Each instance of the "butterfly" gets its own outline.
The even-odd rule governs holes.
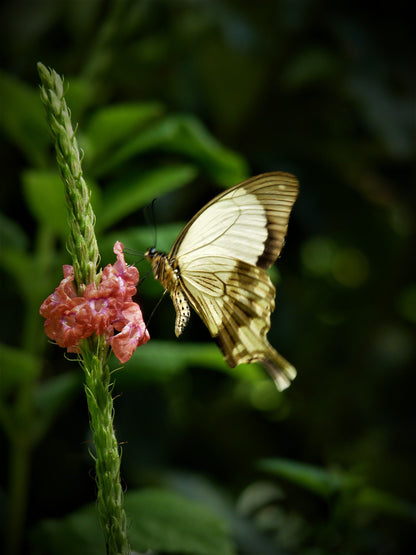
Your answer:
[[[293,175],[281,172],[270,172],[253,177],[222,192],[202,208],[181,231],[168,255],[151,247],[144,255],[151,264],[154,276],[170,294],[176,312],[175,333],[178,338],[182,334],[190,318],[192,307],[201,318],[216,341],[230,367],[243,363],[260,362],[270,374],[279,390],[285,389],[296,375],[296,369],[278,353],[269,343],[266,336],[270,328],[270,316],[275,307],[275,289],[266,270],[277,260],[284,243],[290,214],[298,194],[298,181]]]

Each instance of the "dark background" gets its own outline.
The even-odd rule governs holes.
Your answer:
[[[120,441],[124,441],[122,475],[128,489],[153,483],[156,474],[210,483],[236,503],[248,486],[264,481],[279,488],[278,514],[287,537],[251,514],[253,522],[281,549],[294,553],[369,553],[392,554],[410,552],[415,539],[412,518],[355,505],[355,501],[323,498],[298,484],[261,472],[259,459],[280,457],[360,477],[365,484],[412,505],[416,502],[415,462],[415,328],[416,320],[415,233],[415,111],[414,18],[400,1],[393,4],[299,0],[253,2],[164,0],[136,2],[8,1],[1,11],[1,71],[35,89],[39,85],[35,63],[41,61],[65,76],[67,84],[78,78],[89,84],[89,99],[74,117],[82,129],[97,108],[122,102],[157,101],[169,112],[194,114],[221,144],[243,156],[250,175],[276,169],[295,173],[302,189],[291,219],[286,245],[278,265],[280,278],[269,340],[298,369],[298,376],[289,390],[279,396],[265,377],[252,384],[238,380],[238,373],[215,372],[199,363],[160,379],[118,380],[115,424]],[[28,529],[44,518],[64,516],[96,498],[88,449],[88,418],[81,384],[34,449],[28,508]],[[31,252],[37,224],[21,186],[21,174],[34,164],[6,125],[1,127],[2,184],[1,211],[27,233]],[[195,181],[159,199],[156,208],[157,225],[186,220],[219,190],[202,164]],[[18,347],[26,308],[4,264],[2,270],[2,342]],[[173,310],[166,298],[149,325],[152,338],[173,341]],[[51,344],[44,353],[47,375],[79,371]],[[181,343],[210,341],[195,315]],[[8,439],[2,431],[2,500],[6,496]],[[164,157],[157,150],[144,154],[136,167],[158,165]],[[137,211],[116,227],[146,226],[143,212]],[[142,304],[148,318],[158,295],[144,290]],[[110,178],[96,179],[104,191]],[[148,244],[127,245],[144,251]],[[50,145],[50,168],[55,167]],[[143,276],[148,266],[138,265]]]

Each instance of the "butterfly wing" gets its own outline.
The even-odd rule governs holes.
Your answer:
[[[221,349],[228,364],[233,367],[241,363],[261,362],[270,373],[280,391],[285,389],[296,374],[295,370],[269,343],[266,336],[270,328],[270,317],[275,305],[275,289],[267,273],[264,269],[230,258],[218,257],[214,264],[209,256],[195,259],[182,276],[183,289],[188,300],[204,322]]]
[[[197,256],[228,256],[266,269],[273,264],[280,253],[284,243],[290,213],[298,194],[298,181],[294,176],[281,172],[272,172],[253,177],[223,192],[200,210],[184,228],[175,242],[169,255],[170,259],[180,258],[181,271],[188,260]]]
[[[287,387],[296,374],[295,369],[273,349],[265,337],[270,327],[270,315],[274,308],[275,289],[265,270],[276,260],[284,243],[290,212],[298,193],[297,179],[288,174],[274,172],[252,178],[226,191],[215,198],[198,213],[181,232],[172,249],[168,258],[177,263],[180,271],[180,285],[185,295],[217,341],[229,365],[233,367],[240,363],[258,361],[262,362],[272,376],[279,389]]]

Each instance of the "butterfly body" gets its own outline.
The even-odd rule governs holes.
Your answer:
[[[170,259],[166,253],[156,251],[153,247],[146,251],[145,256],[151,263],[154,276],[164,287],[166,290],[170,291],[171,298],[176,312],[175,333],[176,337],[180,336],[184,330],[190,318],[190,307],[187,299],[183,291],[178,264],[175,260]]]
[[[298,193],[298,182],[292,175],[279,172],[273,172],[252,178],[221,193],[197,213],[182,231],[168,254],[158,252],[153,248],[148,249],[144,256],[151,262],[154,275],[170,293],[176,312],[175,334],[179,337],[190,320],[190,304],[205,323],[221,349],[228,364],[233,367],[240,363],[261,362],[269,372],[280,390],[288,386],[296,374],[295,370],[269,343],[266,336],[270,328],[270,316],[275,306],[275,289],[266,271],[276,260],[284,243],[290,212]]]

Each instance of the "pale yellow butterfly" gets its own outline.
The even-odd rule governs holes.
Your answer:
[[[280,172],[270,172],[251,178],[221,193],[200,210],[181,231],[168,255],[151,248],[144,255],[151,263],[154,275],[170,293],[176,312],[175,335],[180,336],[190,319],[190,305],[197,312],[218,344],[228,364],[233,367],[241,363],[261,362],[274,380],[279,390],[285,389],[296,375],[296,369],[278,353],[269,343],[266,336],[270,328],[270,316],[275,306],[275,288],[266,271],[276,260],[284,244],[290,213],[297,197],[299,188],[297,179],[291,174]]]

